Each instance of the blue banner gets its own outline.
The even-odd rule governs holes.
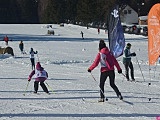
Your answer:
[[[111,52],[116,58],[122,55],[123,53],[123,52],[125,45],[125,40],[122,25],[121,27],[121,22],[119,14],[119,7],[117,4],[112,10],[110,13],[109,18],[108,25],[109,23],[108,27],[108,31],[109,47]]]

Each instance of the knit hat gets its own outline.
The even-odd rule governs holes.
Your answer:
[[[128,44],[126,45],[130,47],[132,45],[130,43],[126,43]]]
[[[40,62],[37,62],[36,69],[40,69],[41,67],[41,66]]]
[[[100,50],[106,47],[106,45],[104,41],[104,40],[101,39],[99,42],[99,50]]]
[[[33,51],[33,48],[31,48],[31,51]]]
[[[126,48],[129,49],[131,48],[131,44],[129,43],[127,43]]]

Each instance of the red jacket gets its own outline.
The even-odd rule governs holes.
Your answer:
[[[6,42],[10,41],[9,40],[9,39],[6,35],[4,38],[5,43]]]
[[[122,69],[120,68],[119,64],[115,58],[110,52],[107,47],[105,48],[101,49],[99,53],[97,55],[93,63],[89,68],[91,70],[95,69],[94,68],[98,66],[98,65],[100,61],[101,67],[101,72],[109,71],[114,70],[114,67],[115,65],[118,71]]]

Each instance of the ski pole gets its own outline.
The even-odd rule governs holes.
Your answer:
[[[124,73],[120,73],[126,78],[127,79],[125,74]]]
[[[39,61],[39,57],[37,52],[38,63]]]
[[[150,82],[148,84],[148,89],[151,84],[151,75],[150,71],[151,69],[149,64],[149,70]],[[147,99],[149,100],[150,102],[152,98],[151,97]]]
[[[154,71],[154,77],[155,79],[155,74],[157,65],[157,61],[156,64]]]
[[[91,72],[91,75],[95,82],[96,81],[97,83],[97,81]],[[100,87],[99,85],[98,85],[100,89],[101,92],[104,96],[105,97],[104,93]],[[105,100],[108,101],[107,97]]]
[[[30,81],[28,81],[25,91],[23,95],[24,95],[24,97],[26,92]]]
[[[45,82],[49,88],[52,92],[53,94],[54,92],[52,88],[51,88],[47,82]]]
[[[143,79],[145,82],[144,76],[141,69],[140,65],[138,61],[138,58],[136,56],[136,60],[140,69]]]
[[[124,73],[120,73],[125,77],[126,79],[126,75]]]

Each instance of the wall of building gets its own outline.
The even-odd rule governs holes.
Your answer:
[[[137,12],[132,9],[132,8],[127,5],[123,11],[122,11],[120,16],[121,18],[121,22],[125,23],[126,24],[138,24],[138,16]]]

